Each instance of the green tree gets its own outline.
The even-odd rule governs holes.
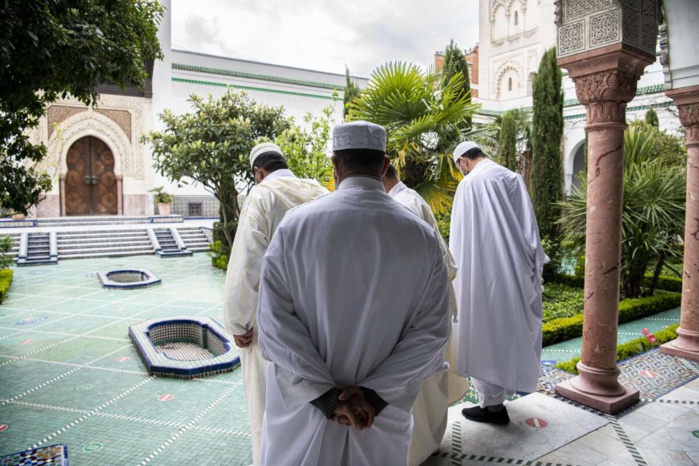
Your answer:
[[[656,128],[659,128],[659,121],[658,116],[654,109],[651,106],[646,113],[645,116],[645,122],[650,125]]]
[[[449,209],[459,177],[451,157],[454,146],[462,139],[461,129],[465,118],[471,117],[480,106],[469,102],[468,96],[463,93],[463,74],[456,73],[446,86],[442,88],[442,77],[432,71],[423,71],[415,65],[401,62],[393,62],[381,66],[374,71],[367,87],[357,99],[350,104],[349,120],[367,120],[383,126],[388,132],[387,150],[405,183],[419,192],[431,206],[436,215],[440,215]]]
[[[344,91],[343,102],[343,117],[346,118],[349,112],[349,105],[360,93],[360,89],[356,84],[351,78],[350,71],[346,66],[346,82]]]
[[[560,243],[560,226],[558,222],[561,214],[561,202],[563,198],[563,175],[561,153],[561,143],[563,132],[563,108],[562,73],[557,64],[555,47],[546,51],[542,59],[534,82],[532,126],[532,165],[531,196],[541,236],[550,247],[547,253],[552,260],[545,269],[544,274],[546,279],[557,273]]]
[[[650,264],[654,262],[661,264],[655,269],[658,274],[665,260],[680,256],[681,252],[676,239],[684,233],[686,169],[676,163],[676,156],[658,150],[659,131],[644,122],[635,122],[624,133],[624,170],[622,223],[621,280],[622,291],[628,299],[642,295],[644,278]],[[560,221],[566,240],[575,246],[578,252],[584,251],[587,202],[587,183],[581,183],[579,190],[575,190],[564,205],[564,212]],[[650,295],[655,290],[651,285]]]
[[[98,96],[97,88],[100,83],[142,87],[147,76],[146,63],[162,57],[157,36],[158,23],[162,15],[162,8],[157,1],[67,0],[9,0],[0,3],[0,128],[0,207],[27,214],[27,209],[39,202],[41,193],[50,189],[51,179],[35,167],[47,155],[44,144],[34,145],[29,140],[27,130],[36,127],[48,104],[69,94],[87,105],[94,103]]]
[[[323,109],[321,118],[314,117],[309,111],[304,118],[304,125],[300,126],[295,124],[293,117],[289,119],[290,127],[282,132],[275,141],[282,150],[291,171],[297,176],[303,178],[312,178],[327,187],[332,185],[333,168],[327,153],[329,143],[331,135],[331,129],[334,123],[332,116],[334,112],[334,106],[330,105]]]
[[[8,253],[11,251],[13,244],[13,240],[10,234],[0,237],[0,270],[7,269],[14,263],[14,258]]]
[[[257,103],[244,93],[239,94],[230,88],[219,98],[209,97],[205,99],[195,95],[190,96],[193,112],[175,116],[170,110],[164,111],[160,116],[165,128],[162,132],[151,132],[142,139],[151,143],[153,151],[154,169],[171,181],[180,184],[187,184],[189,179],[200,184],[220,202],[220,211],[223,234],[228,247],[232,245],[240,212],[238,197],[241,191],[246,191],[252,186],[253,178],[249,160],[249,152],[259,140],[273,140],[290,126],[283,114],[283,108],[268,107]]]
[[[499,138],[498,151],[498,158],[500,163],[507,168],[513,171],[517,171],[517,129],[515,117],[511,111],[507,111],[502,115]]]
[[[445,50],[444,57],[444,64],[442,72],[442,86],[445,88],[456,74],[461,73],[463,80],[461,87],[460,96],[463,95],[467,96],[467,102],[471,103],[471,96],[470,81],[467,62],[465,58],[464,51],[459,48],[452,39]],[[464,118],[465,128],[471,128],[471,117]]]

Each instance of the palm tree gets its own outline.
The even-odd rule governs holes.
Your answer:
[[[457,183],[460,178],[451,158],[452,149],[464,138],[459,129],[464,127],[464,120],[471,117],[480,106],[470,103],[470,95],[463,93],[464,77],[458,72],[443,87],[440,75],[432,70],[423,71],[415,65],[402,62],[392,62],[375,69],[367,87],[349,106],[348,120],[366,120],[383,126],[388,132],[387,151],[400,171],[403,181],[422,195],[437,215],[448,212]]]
[[[658,130],[644,124],[629,126],[624,135],[624,173],[622,226],[621,279],[622,291],[626,297],[637,297],[641,295],[644,278],[649,265],[657,260],[661,264],[668,258],[678,256],[677,239],[682,233],[685,219],[685,197],[686,175],[685,169],[674,162],[671,153],[657,153]],[[566,240],[574,244],[579,251],[583,251],[585,246],[586,198],[587,183],[583,181],[563,205],[563,214],[560,221]]]

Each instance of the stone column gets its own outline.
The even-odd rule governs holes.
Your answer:
[[[665,93],[673,99],[679,110],[680,121],[686,130],[686,145],[688,153],[687,172],[687,188],[686,207],[684,263],[681,312],[681,323],[677,331],[678,338],[661,346],[660,352],[699,361],[699,86],[693,86],[669,91]]]
[[[621,248],[622,232],[621,228],[623,173],[623,136],[626,125],[625,116],[626,104],[635,97],[637,81],[653,58],[630,50],[620,44],[559,59],[559,65],[567,69],[574,82],[579,101],[585,106],[587,114],[588,156],[585,293],[582,358],[578,366],[579,376],[556,386],[556,394],[607,413],[617,413],[638,401],[639,393],[618,383],[619,370],[616,364]]]

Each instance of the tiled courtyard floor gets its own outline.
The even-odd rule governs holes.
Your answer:
[[[0,456],[39,445],[67,444],[71,466],[178,465],[248,465],[251,461],[249,432],[240,370],[192,381],[149,377],[128,338],[128,326],[151,318],[184,315],[209,316],[221,321],[224,273],[212,268],[206,254],[187,258],[140,257],[62,261],[57,265],[15,269],[15,280],[8,298],[0,307]],[[449,429],[442,445],[442,454],[427,461],[426,466],[483,464],[678,465],[699,464],[699,379],[699,365],[653,351],[622,363],[622,382],[640,390],[643,402],[619,416],[605,416],[554,397],[553,386],[570,375],[543,365],[538,394],[515,398],[507,404],[513,422],[505,428],[469,423],[459,413],[468,402],[450,409]],[[139,290],[102,290],[95,272],[121,267],[146,268],[162,279],[162,284]],[[667,326],[676,317],[671,310],[659,323]],[[640,330],[648,322],[637,322],[629,334]],[[568,359],[555,353],[550,351],[551,359]]]

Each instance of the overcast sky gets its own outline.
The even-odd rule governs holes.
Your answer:
[[[388,61],[401,60],[427,67],[433,63],[434,51],[443,50],[452,38],[463,49],[473,47],[478,40],[478,0],[357,0],[353,1],[323,0],[172,0],[173,27],[172,36],[173,47],[191,51],[338,73],[344,73],[345,63],[353,75],[369,77],[374,68]]]

